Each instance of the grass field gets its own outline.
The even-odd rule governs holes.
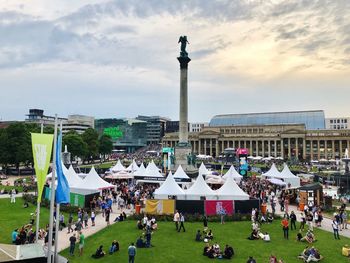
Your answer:
[[[284,262],[303,262],[296,257],[303,249],[307,245],[304,243],[298,243],[295,239],[297,231],[290,231],[290,240],[284,240],[279,220],[272,224],[263,226],[261,230],[270,232],[272,242],[266,243],[260,240],[251,241],[247,239],[250,232],[250,222],[229,222],[224,225],[217,223],[209,223],[209,228],[213,230],[214,236],[214,241],[219,243],[222,248],[227,244],[231,245],[235,251],[235,255],[231,262],[246,262],[249,255],[254,256],[258,263],[263,262],[267,262],[271,253],[275,254],[278,258],[284,259]],[[141,262],[164,263],[209,262],[214,260],[201,255],[205,244],[194,240],[197,229],[202,229],[202,223],[185,223],[186,232],[179,233],[175,231],[175,225],[171,222],[160,222],[158,230],[154,232],[152,239],[152,243],[155,247],[138,249],[135,262]],[[118,240],[120,244],[121,250],[113,255],[106,255],[104,258],[96,260],[102,262],[127,262],[127,248],[131,242],[135,242],[141,231],[137,230],[135,221],[126,221],[111,226],[86,239],[85,251],[83,256],[79,257],[77,251],[74,257],[68,256],[68,249],[60,253],[72,262],[97,262],[90,257],[96,250],[99,245],[104,245],[104,250],[108,252],[109,246],[114,239]],[[334,263],[349,262],[349,260],[341,255],[341,249],[343,245],[350,244],[350,240],[346,238],[339,240],[334,240],[332,233],[327,232],[320,230],[315,230],[315,234],[318,241],[313,245],[320,250],[321,254],[324,258],[322,262]]]
[[[14,229],[19,228],[29,223],[31,217],[30,214],[35,212],[36,208],[37,207],[30,203],[28,208],[23,208],[23,203],[24,203],[22,198],[16,198],[16,203],[12,204],[10,203],[10,199],[6,198],[0,200],[0,243],[5,243],[9,244],[12,243],[11,234]],[[41,207],[40,220],[40,227],[42,228],[46,226],[49,222],[49,209]],[[65,220],[67,221],[69,215],[65,214]]]

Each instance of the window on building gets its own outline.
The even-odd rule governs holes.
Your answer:
[[[241,130],[240,129],[236,129],[236,133],[239,134],[241,133]]]
[[[333,124],[333,120],[330,120],[330,123]]]

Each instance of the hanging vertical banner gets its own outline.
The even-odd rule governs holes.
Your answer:
[[[70,203],[70,190],[67,179],[66,178],[63,172],[62,165],[61,157],[62,141],[62,131],[60,131],[60,133],[57,139],[56,156],[56,174],[57,178],[56,199],[56,203],[59,204],[65,204]]]
[[[51,157],[53,140],[53,134],[45,134],[31,133],[32,144],[32,148],[36,178],[37,179],[38,195],[37,202],[41,202],[41,200],[43,189],[46,179]]]
[[[205,209],[206,215],[210,216],[213,215],[222,215],[220,214],[228,215],[232,215],[233,213],[233,205],[234,201],[223,200],[223,201],[210,200],[206,200],[205,203]]]

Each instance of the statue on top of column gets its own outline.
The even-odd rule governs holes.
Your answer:
[[[180,56],[181,57],[188,57],[188,53],[186,51],[186,45],[190,43],[187,40],[187,36],[180,36],[178,43],[181,43]]]

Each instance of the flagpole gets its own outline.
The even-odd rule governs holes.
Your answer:
[[[52,171],[51,188],[50,209],[49,234],[48,243],[48,252],[47,263],[51,263],[54,262],[54,258],[52,262],[52,249],[53,231],[54,215],[53,217],[54,212],[55,196],[55,182],[56,162],[56,157],[57,137],[57,114],[55,114],[54,138],[53,160]],[[59,233],[55,233],[55,239],[57,238],[58,234]],[[57,223],[57,217],[56,219],[56,225]],[[55,242],[56,244],[56,239]]]
[[[58,262],[58,257],[57,259],[58,253],[58,235],[60,222],[59,220],[60,214],[59,216],[60,210],[60,203],[57,203],[56,206],[56,228],[55,233],[56,233],[55,237],[55,241],[54,254],[55,262]],[[62,132],[62,120],[60,123],[60,132]],[[61,154],[62,149],[59,149],[59,153]],[[56,153],[55,154],[56,156]],[[56,166],[56,163],[55,164]]]
[[[36,223],[36,243],[38,243],[39,236],[39,232],[40,226],[39,227],[40,215],[40,203],[42,203],[38,201],[37,204],[37,208]],[[43,122],[41,122],[41,134],[43,134]],[[39,196],[39,191],[37,192],[38,194]]]

